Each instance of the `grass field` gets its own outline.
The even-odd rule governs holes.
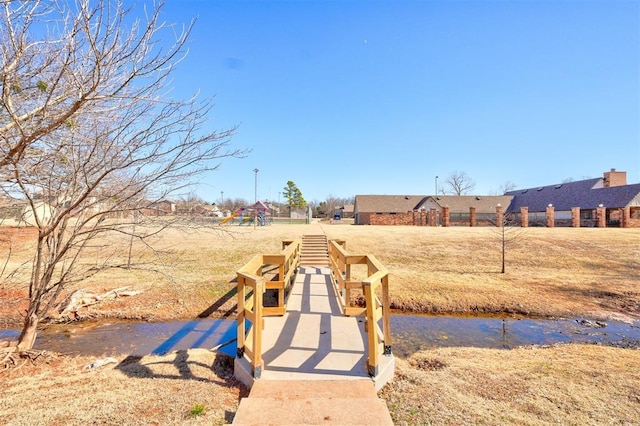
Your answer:
[[[640,318],[640,229],[599,229],[531,228],[509,233],[506,251],[506,273],[501,274],[501,235],[492,228],[436,228],[352,226],[323,223],[321,227],[328,237],[346,240],[348,252],[373,254],[390,270],[390,291],[394,308],[417,312],[465,314],[513,314],[548,317],[566,316],[632,321]],[[530,347],[506,351],[469,348],[440,349],[418,352],[408,359],[399,359],[395,380],[381,391],[397,424],[531,424],[640,424],[640,351],[589,345],[563,345],[551,347]],[[95,371],[82,369],[95,357],[46,357],[0,373],[0,420],[11,425],[34,424],[223,424],[232,420],[240,396],[247,392],[232,379],[229,361],[207,351],[191,351],[159,357],[145,357],[130,363],[124,354],[117,363]],[[227,227],[222,230],[167,231],[157,238],[155,253],[134,246],[134,265],[154,263],[156,270],[113,268],[76,286],[99,292],[124,286],[144,293],[96,305],[86,311],[85,316],[133,318],[156,320],[194,318],[203,313],[215,316],[233,316],[235,271],[255,254],[279,251],[282,240],[299,237],[310,229],[305,225],[276,225],[262,228]],[[33,238],[15,235],[9,267],[23,265],[21,271],[0,286],[0,317],[6,325],[19,320],[20,298],[26,294],[25,279]],[[129,249],[127,240],[110,240],[108,246],[124,260]],[[101,253],[92,252],[83,261],[90,262]]]

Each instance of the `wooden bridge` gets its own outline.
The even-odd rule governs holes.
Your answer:
[[[241,401],[233,423],[241,425],[256,424],[393,424],[385,403],[375,393],[394,376],[394,368],[389,327],[388,273],[374,256],[348,254],[344,241],[328,241],[319,229],[297,240],[283,241],[283,252],[273,255],[257,255],[238,271],[238,336],[235,376],[251,388],[250,396]]]

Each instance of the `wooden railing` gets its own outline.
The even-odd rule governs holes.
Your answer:
[[[388,284],[388,270],[372,255],[357,255],[349,254],[346,249],[346,242],[332,239],[329,243],[329,252],[333,279],[343,312],[346,316],[366,315],[365,329],[367,333],[368,347],[368,373],[372,376],[377,376],[379,368],[379,359],[381,354],[391,355],[390,315],[390,308]],[[352,265],[367,265],[367,277],[360,281],[352,280]],[[357,290],[361,291],[365,300],[365,307],[356,306],[351,299],[352,293]]]
[[[259,378],[264,367],[264,363],[262,359],[262,331],[264,327],[263,316],[268,315],[282,315],[286,312],[285,293],[289,288],[294,274],[299,264],[301,240],[283,241],[283,250],[277,254],[264,254],[255,256],[237,271],[238,294],[237,333],[237,356],[240,358],[246,355],[251,363],[254,377]],[[263,298],[265,290],[278,290],[278,302],[276,307],[265,307]],[[251,325],[246,324],[249,320]]]

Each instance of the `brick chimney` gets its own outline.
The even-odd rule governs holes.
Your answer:
[[[613,168],[609,171],[603,173],[604,181],[604,187],[610,187],[623,186],[627,184],[626,172],[617,171]]]

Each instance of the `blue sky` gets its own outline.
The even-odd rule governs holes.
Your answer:
[[[169,0],[164,10],[167,22],[183,23],[196,16],[198,20],[189,45],[190,52],[174,77],[175,94],[184,98],[199,90],[203,97],[216,96],[211,128],[240,127],[232,142],[235,147],[253,149],[246,159],[223,161],[219,170],[205,176],[196,193],[208,201],[219,201],[223,190],[224,197],[254,199],[254,169],[258,167],[258,199],[276,200],[288,180],[294,181],[308,201],[323,201],[327,196],[348,197],[358,194],[433,194],[436,175],[440,184],[454,171],[465,172],[476,184],[473,194],[495,194],[504,182],[513,181],[519,189],[599,176],[610,168],[627,171],[628,183],[640,183],[640,1],[223,1]]]

